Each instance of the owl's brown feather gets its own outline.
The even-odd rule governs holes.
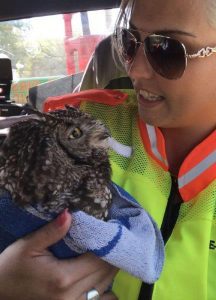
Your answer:
[[[79,110],[68,106],[65,110],[61,110],[49,113],[38,113],[40,119],[31,119],[14,124],[10,129],[9,133],[1,148],[0,159],[0,186],[8,190],[17,204],[24,206],[30,204],[39,204],[44,211],[53,212],[59,212],[65,208],[68,208],[73,211],[78,210],[82,210],[98,218],[104,219],[107,215],[107,212],[111,202],[111,195],[108,186],[110,180],[111,170],[108,157],[108,132],[104,125],[87,114]]]

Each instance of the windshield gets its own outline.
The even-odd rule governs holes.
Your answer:
[[[11,60],[13,75],[13,82],[11,92],[11,96],[17,103],[25,103],[29,88],[44,82],[62,77],[68,75],[83,72],[97,44],[105,37],[113,32],[118,9],[111,9],[107,10],[101,10],[78,13],[57,15],[12,21],[0,22],[0,57],[6,57]]]

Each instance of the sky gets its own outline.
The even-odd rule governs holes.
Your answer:
[[[52,16],[40,17],[29,19],[31,23],[32,28],[31,35],[33,39],[64,37],[64,26],[63,15],[56,15]],[[103,11],[94,11],[88,12],[89,23],[90,25],[90,30],[92,34],[107,34],[111,33],[114,25],[118,10],[114,9],[109,11],[109,15],[111,21],[108,27],[106,23],[105,12]],[[77,13],[73,15],[72,21],[72,25],[74,33],[78,35],[82,34],[80,14]]]

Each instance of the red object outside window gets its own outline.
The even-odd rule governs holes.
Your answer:
[[[96,46],[105,36],[101,35],[84,35],[80,37],[76,38],[73,38],[73,32],[71,23],[73,14],[64,14],[63,17],[64,17],[65,33],[65,38],[64,42],[66,55],[66,61],[67,73],[68,75],[84,71],[89,60],[91,56],[94,51]],[[88,18],[87,21],[88,23]]]

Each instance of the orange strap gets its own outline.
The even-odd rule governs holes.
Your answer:
[[[179,190],[181,194],[184,201],[188,201],[194,197],[216,179],[216,129],[210,135],[192,150],[186,158],[181,167],[179,173]]]
[[[75,106],[79,106],[82,101],[86,101],[107,104],[112,106],[123,103],[127,98],[128,96],[127,94],[116,90],[100,89],[91,89],[83,91],[75,93],[67,94],[66,94],[62,96],[48,97],[45,101],[43,105],[43,110],[44,112],[48,112],[52,110],[63,109],[64,109],[66,104],[72,105]]]
[[[179,191],[181,195],[183,200],[186,202],[192,199],[208,186],[212,182],[216,179],[216,130],[215,130],[207,137],[189,153],[183,162],[179,171],[178,177],[178,181]],[[146,124],[139,118],[138,125],[140,130],[140,134],[145,148],[147,152],[163,169],[167,171],[169,169],[166,158],[164,138],[161,131],[157,128]]]

